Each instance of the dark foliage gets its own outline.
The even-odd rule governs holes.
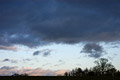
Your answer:
[[[80,68],[73,69],[73,70],[69,72],[65,72],[64,76],[81,76],[82,77],[87,76],[85,77],[90,76],[114,76],[112,77],[116,76],[120,76],[120,71],[117,70],[112,64],[108,62],[108,59],[102,58],[96,61],[95,62],[96,66],[94,66],[94,67],[89,69],[87,68],[84,70],[83,70]]]
[[[28,76],[28,74],[24,73],[26,74],[18,74],[16,73],[11,76]]]

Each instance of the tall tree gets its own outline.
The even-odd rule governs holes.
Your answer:
[[[110,62],[109,64],[108,59],[104,58],[100,58],[99,60],[95,61],[96,66],[94,67],[93,68],[94,71],[96,72],[100,72],[101,74],[105,74],[103,73],[114,68],[114,67]]]

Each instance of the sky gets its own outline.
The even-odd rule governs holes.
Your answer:
[[[120,45],[120,0],[0,0],[0,75],[4,76],[9,75],[13,75],[11,74],[17,73],[21,74],[26,73],[33,76],[42,76],[40,75],[46,76],[61,75],[65,73],[63,72],[69,71],[77,67],[79,67],[83,69],[88,68],[95,66],[94,61],[102,58],[106,58],[120,71],[120,65],[119,61],[120,53],[119,55]]]

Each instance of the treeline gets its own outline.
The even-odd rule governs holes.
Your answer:
[[[25,73],[26,74],[20,74],[16,73],[10,76],[29,76],[29,75]]]
[[[85,77],[90,76],[96,76],[94,77],[101,76],[111,76],[115,77],[119,76],[120,78],[120,71],[115,68],[112,64],[108,62],[108,59],[102,58],[98,60],[94,62],[94,63],[97,65],[89,69],[87,68],[83,70],[80,68],[73,69],[73,70],[69,72],[65,72],[64,75],[65,76],[80,76],[82,77],[87,76]],[[18,74],[16,73],[10,76],[29,76],[29,75],[25,73],[26,74]]]
[[[69,72],[65,72],[64,76],[82,76],[80,77],[85,76],[120,76],[120,71],[115,68],[112,64],[108,62],[108,59],[102,58],[96,61],[95,62],[96,66],[94,66],[94,67],[89,69],[87,68],[84,70],[83,70],[80,68],[73,69],[73,70]]]

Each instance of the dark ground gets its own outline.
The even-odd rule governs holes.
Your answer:
[[[101,77],[91,77],[93,76],[89,77],[71,77],[57,76],[52,76],[48,77],[44,76],[46,77],[39,76],[41,77],[37,77],[25,76],[23,77],[19,76],[11,77],[5,76],[7,77],[3,76],[5,77],[0,77],[0,80],[120,80],[120,77],[103,77],[105,76]]]

